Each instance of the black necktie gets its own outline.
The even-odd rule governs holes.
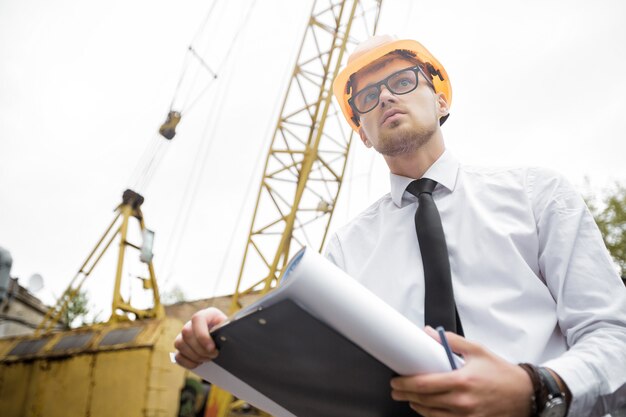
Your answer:
[[[439,212],[433,199],[432,194],[437,182],[426,177],[408,184],[407,191],[416,196],[419,204],[415,216],[415,227],[423,263],[425,282],[425,324],[433,327],[442,326],[447,330],[463,335],[461,323],[455,305],[447,247]]]

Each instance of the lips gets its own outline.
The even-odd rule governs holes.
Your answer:
[[[397,114],[406,114],[400,110],[396,108],[393,108],[388,110],[383,114],[380,125],[381,124],[382,125],[391,117]]]

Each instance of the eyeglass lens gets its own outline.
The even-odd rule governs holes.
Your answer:
[[[365,88],[354,96],[354,102],[356,109],[359,113],[365,113],[374,109],[379,102],[381,87],[383,83],[392,94],[405,94],[414,90],[417,86],[418,81],[416,68],[410,68],[395,73],[376,84]]]

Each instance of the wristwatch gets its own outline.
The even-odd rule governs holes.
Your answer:
[[[545,367],[536,367],[541,383],[542,388],[538,403],[538,417],[565,417],[567,412],[567,404],[564,393],[560,391],[558,384],[550,372]]]

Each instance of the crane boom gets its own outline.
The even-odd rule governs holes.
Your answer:
[[[257,197],[256,204],[236,287],[230,307],[230,315],[241,308],[241,296],[254,292],[262,295],[274,288],[291,255],[304,246],[322,250],[344,176],[353,135],[352,129],[344,122],[340,111],[332,99],[332,83],[342,65],[347,46],[374,34],[378,22],[382,0],[314,0],[311,13],[274,132]],[[229,393],[213,386],[208,401],[207,417],[226,417],[240,405]]]
[[[111,314],[109,321],[112,322],[128,320],[127,313],[139,319],[161,318],[165,316],[164,309],[161,303],[154,269],[151,257],[141,260],[147,265],[149,277],[144,280],[144,288],[152,291],[154,306],[143,309],[134,307],[122,297],[121,292],[126,248],[130,247],[142,251],[142,247],[130,243],[127,238],[129,222],[131,218],[137,219],[141,233],[147,231],[141,209],[144,199],[141,195],[131,190],[127,190],[123,193],[122,202],[116,209],[116,214],[112,222],[71,281],[68,287],[59,298],[54,306],[50,308],[35,332],[38,336],[50,332],[55,329],[72,300],[79,292],[84,282],[90,275],[105,253],[119,234],[119,247]]]
[[[341,112],[332,100],[332,83],[341,66],[347,46],[373,34],[377,25],[382,0],[315,0],[281,110],[267,157],[245,250],[231,306],[230,314],[241,308],[240,296],[254,292],[264,294],[274,287],[291,255],[304,246],[322,250],[344,175],[353,132],[342,119]]]

